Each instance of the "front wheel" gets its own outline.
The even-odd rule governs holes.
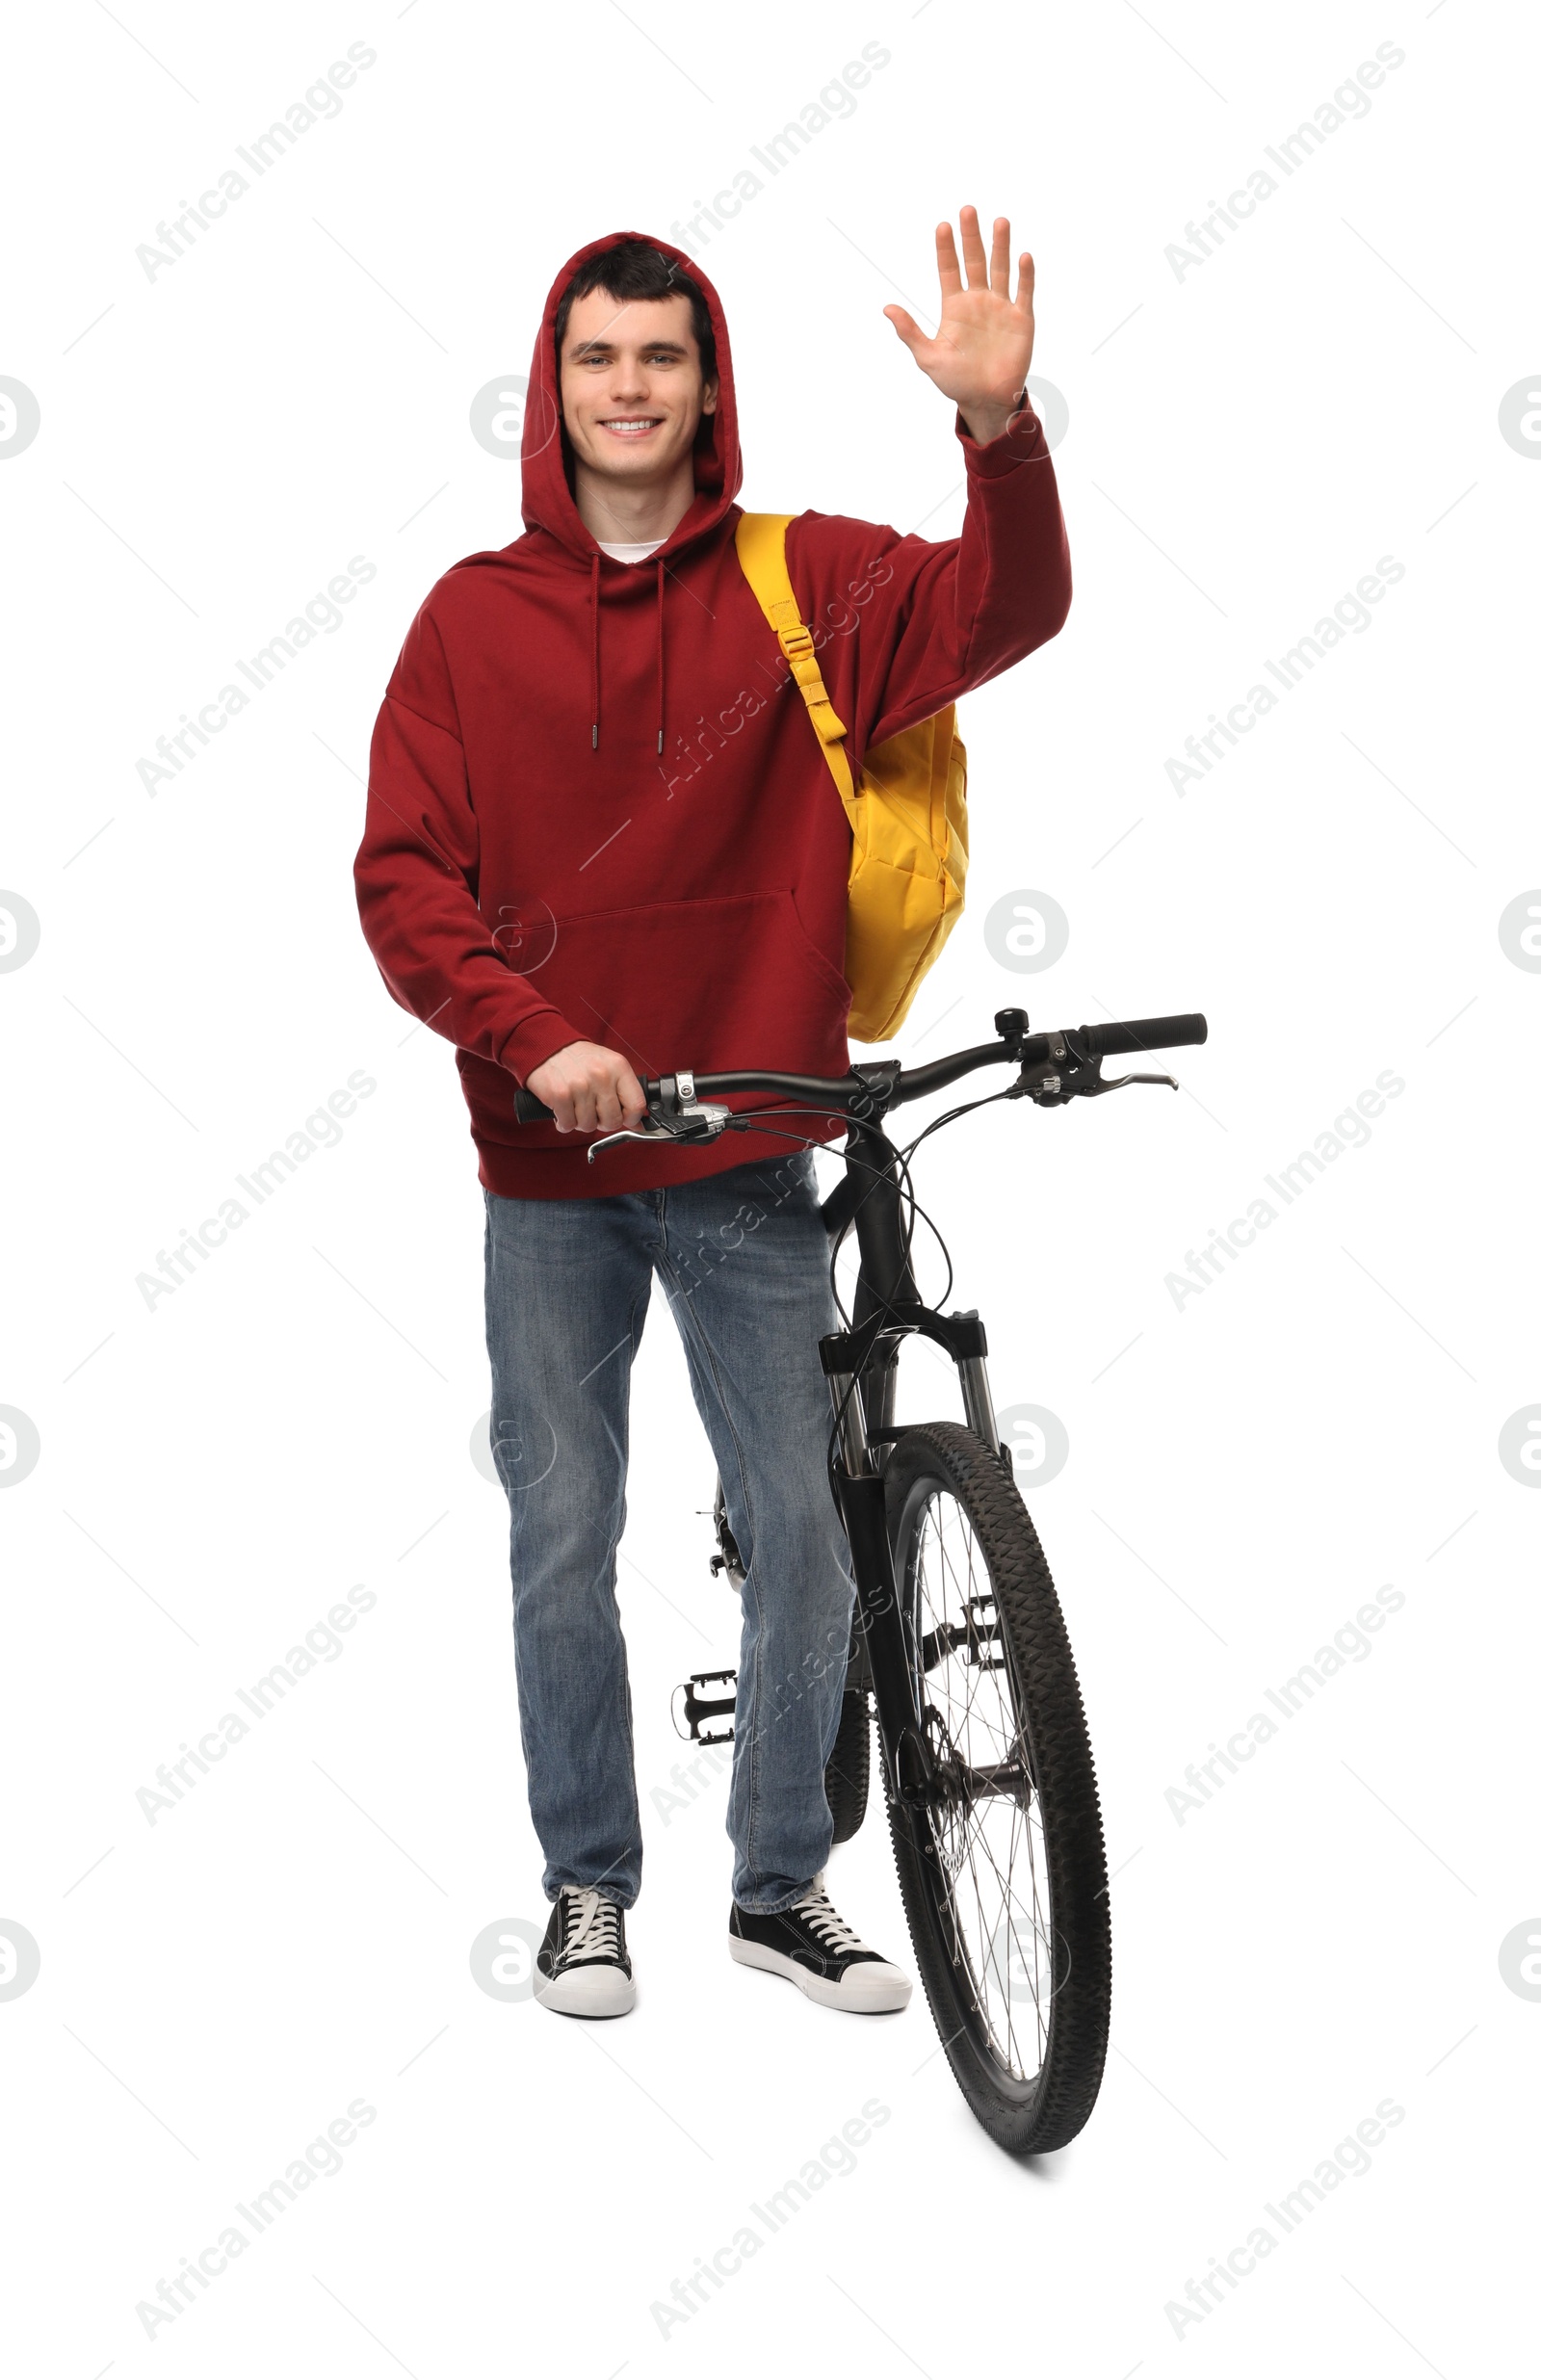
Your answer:
[[[1080,2132],[1097,2099],[1106,2055],[1110,1994],[1110,1939],[1105,1853],[1095,1777],[1076,1671],[1055,1588],[1030,1516],[999,1459],[971,1429],[944,1422],[907,1428],[896,1443],[884,1477],[887,1518],[907,1649],[912,1713],[928,1746],[934,1788],[924,1804],[889,1797],[889,1818],[909,1930],[930,2008],[953,2073],[977,2118],[995,2140],[1017,2155],[1057,2149]]]

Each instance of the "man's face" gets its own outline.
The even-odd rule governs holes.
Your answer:
[[[592,471],[639,485],[668,479],[692,448],[701,415],[716,411],[717,381],[703,381],[689,299],[681,293],[657,301],[620,300],[600,289],[575,301],[570,309],[560,362],[563,420],[576,457]]]

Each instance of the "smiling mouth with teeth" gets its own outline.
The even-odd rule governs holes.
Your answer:
[[[618,417],[601,422],[600,427],[610,432],[620,434],[639,434],[662,426],[662,417]]]

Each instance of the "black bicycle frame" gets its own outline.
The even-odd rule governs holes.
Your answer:
[[[749,1070],[664,1076],[643,1085],[653,1126],[693,1145],[733,1122],[753,1131],[753,1122],[701,1109],[699,1102],[754,1093],[797,1103],[792,1113],[840,1111],[848,1122],[847,1171],[823,1209],[831,1234],[853,1221],[861,1256],[851,1324],[819,1342],[834,1406],[836,1453],[830,1480],[850,1548],[858,1602],[846,1682],[875,1690],[882,1753],[892,1792],[901,1808],[923,1803],[937,1791],[911,1687],[915,1661],[894,1576],[882,1466],[897,1432],[892,1418],[899,1348],[905,1336],[924,1335],[945,1347],[957,1367],[967,1425],[1010,1474],[1010,1456],[998,1441],[987,1374],[985,1333],[977,1310],[945,1315],[921,1303],[909,1262],[899,1154],[882,1129],[887,1108],[944,1089],[982,1066],[1005,1061],[1019,1067],[1018,1084],[1006,1096],[1032,1096],[1045,1107],[1119,1086],[1100,1080],[1101,1058],[1203,1043],[1207,1021],[1196,1013],[1032,1034],[1026,1010],[1005,1007],[993,1019],[999,1037],[913,1068],[889,1060],[853,1064],[843,1079]],[[551,1110],[521,1086],[513,1096],[519,1121],[551,1120]],[[640,1138],[630,1130],[594,1141],[589,1160],[614,1140]],[[1123,1081],[1171,1082],[1167,1076],[1134,1075]]]
[[[857,1610],[848,1685],[874,1687],[880,1741],[891,1792],[902,1804],[924,1803],[932,1792],[932,1767],[927,1743],[914,1716],[912,1649],[894,1576],[882,1469],[885,1450],[896,1436],[892,1417],[900,1345],[906,1336],[925,1335],[948,1349],[957,1367],[967,1424],[992,1452],[1000,1452],[987,1374],[985,1330],[977,1312],[943,1315],[920,1301],[906,1245],[898,1154],[878,1119],[851,1117],[845,1179],[825,1204],[825,1220],[834,1228],[853,1219],[861,1258],[850,1326],[819,1342],[833,1404],[838,1444],[831,1484],[849,1541],[857,1591]]]
[[[985,1065],[1006,1061],[1019,1067],[1018,1083],[1006,1096],[1032,1096],[1045,1107],[1119,1086],[1100,1080],[1100,1059],[1204,1042],[1207,1021],[1197,1013],[1032,1034],[1026,1010],[1006,1007],[994,1016],[997,1038],[913,1068],[889,1060],[856,1064],[837,1079],[758,1071],[667,1075],[644,1086],[653,1138],[666,1131],[693,1144],[733,1123],[753,1131],[752,1121],[701,1108],[700,1102],[756,1093],[797,1103],[792,1113],[838,1110],[848,1121],[847,1171],[823,1210],[831,1234],[853,1221],[861,1258],[850,1326],[819,1342],[836,1416],[830,1482],[850,1548],[858,1600],[846,1683],[875,1689],[885,1771],[898,1807],[913,1809],[938,1791],[912,1689],[919,1649],[911,1647],[893,1568],[883,1472],[887,1450],[899,1434],[892,1422],[899,1347],[906,1336],[923,1335],[945,1347],[957,1367],[967,1425],[1010,1475],[1010,1457],[998,1442],[986,1368],[986,1336],[977,1310],[944,1315],[921,1303],[909,1262],[899,1155],[882,1127],[888,1107],[929,1095]],[[514,1114],[521,1122],[551,1118],[551,1109],[521,1087],[514,1093]],[[614,1140],[640,1138],[630,1130],[594,1141],[589,1160]],[[1123,1081],[1172,1081],[1168,1076],[1135,1075]]]

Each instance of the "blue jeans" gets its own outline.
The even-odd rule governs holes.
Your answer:
[[[485,1190],[486,1332],[491,1366],[493,1455],[509,1503],[515,1667],[532,1818],[545,1855],[544,1892],[584,1885],[629,1908],[640,1892],[642,1853],[625,1647],[615,1601],[615,1554],[624,1528],[630,1375],[656,1274],[685,1345],[695,1403],[715,1454],[745,1576],[728,1827],[734,1847],[733,1898],[747,1910],[787,1907],[824,1867],[833,1836],[823,1773],[838,1728],[854,1594],[849,1552],[827,1481],[831,1408],[816,1342],[837,1326],[811,1155],[791,1153],[673,1188],[583,1200],[509,1199]]]

